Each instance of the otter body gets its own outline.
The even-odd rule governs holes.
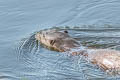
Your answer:
[[[67,31],[61,32],[63,31],[51,30],[47,30],[39,32],[35,35],[36,40],[40,41],[40,43],[41,43],[56,50],[60,52],[64,52],[69,51],[74,48],[78,48],[81,47],[81,44],[76,40],[69,36],[68,32]],[[71,54],[75,55],[79,55],[86,56],[90,62],[97,65],[101,68],[106,71],[107,70],[116,69],[120,69],[120,52],[115,50],[103,49],[86,49],[82,50],[82,49],[79,51],[74,52]]]
[[[88,57],[89,59],[92,63],[97,65],[101,67],[100,68],[104,69],[105,70],[115,70],[113,69],[118,70],[120,69],[120,52],[115,50],[103,49],[95,49],[93,50],[88,50],[88,54],[89,52]]]

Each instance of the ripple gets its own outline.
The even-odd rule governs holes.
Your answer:
[[[31,36],[22,40],[21,41],[20,45],[17,50],[19,54],[18,58],[21,63],[22,60],[22,65],[23,63],[26,68],[21,69],[25,71],[20,73],[25,75],[24,76],[29,78],[36,77],[42,79],[49,79],[47,78],[54,79],[61,79],[62,76],[62,79],[76,79],[74,80],[81,79],[104,79],[106,80],[108,76],[107,74],[103,72],[95,66],[86,61],[85,60],[83,57],[77,56],[72,56],[61,53],[56,52],[48,50],[41,45],[40,43],[36,42],[35,37],[34,37],[36,32],[32,34],[31,35]],[[119,32],[119,29],[115,28],[99,28],[93,29],[78,27],[57,27],[53,27],[52,29],[64,30],[68,30],[71,36],[80,41],[85,47],[98,48],[108,48],[119,49],[119,41],[120,37],[117,36],[109,37],[107,33],[109,33],[109,35],[115,34]],[[105,34],[103,35],[99,36],[101,35],[99,34]],[[97,36],[97,37],[95,36],[96,34]],[[90,35],[91,33],[91,37]]]
[[[95,1],[91,0],[93,1],[84,2],[78,1],[75,7],[69,11],[69,13],[73,13],[70,17],[62,22],[61,23],[61,24],[68,25],[71,23],[71,24],[78,25],[82,24],[86,22],[88,24],[105,24],[109,22],[109,23],[114,24],[112,23],[117,24],[119,24],[119,17],[116,15],[120,14],[119,11],[119,6],[120,4],[118,0],[116,1]]]

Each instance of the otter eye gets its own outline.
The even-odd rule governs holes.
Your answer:
[[[50,40],[50,44],[53,45],[54,45],[55,41],[56,40]]]
[[[69,32],[65,30],[64,33],[68,33]]]

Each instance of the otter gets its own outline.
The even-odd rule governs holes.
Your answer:
[[[61,31],[55,30],[51,29],[53,30],[47,30],[41,31],[37,33],[36,34],[35,36],[36,40],[40,41],[40,43],[41,43],[48,47],[60,52],[65,52],[73,50],[71,49],[76,49],[81,47],[82,45],[76,40],[69,35],[68,31]],[[120,52],[115,50],[107,49],[93,49],[86,48],[82,49],[79,49],[79,51],[76,51],[72,52],[72,55],[81,55],[86,57],[91,63],[96,65],[105,71],[110,70],[119,70],[120,68]]]

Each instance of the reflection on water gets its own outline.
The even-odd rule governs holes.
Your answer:
[[[92,65],[84,60],[83,57],[77,56],[70,56],[62,53],[49,50],[45,48],[36,41],[34,37],[35,33],[33,33],[42,30],[51,28],[55,28],[52,26],[58,26],[57,30],[58,29],[64,30],[64,29],[69,31],[70,35],[82,43],[85,47],[94,48],[109,48],[113,49],[120,50],[120,15],[119,17],[120,11],[120,0],[35,0],[0,0],[0,55],[0,79],[3,80],[111,80],[120,79],[119,76],[114,76],[108,75],[99,69],[97,69],[97,67]]]

